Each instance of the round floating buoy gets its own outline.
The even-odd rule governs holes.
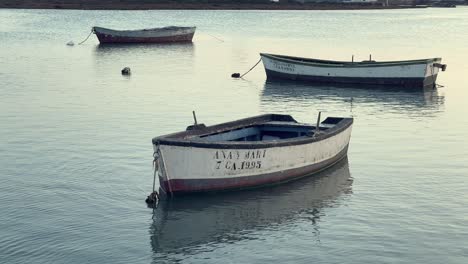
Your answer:
[[[240,78],[241,74],[240,76],[240,73],[234,73],[230,76],[233,78]]]
[[[149,195],[145,201],[148,205],[149,207],[153,207],[154,208],[157,204],[159,200],[159,194],[155,191],[153,192]]]
[[[74,46],[75,45],[73,41],[70,41],[65,45],[70,46]]]
[[[126,67],[121,70],[122,75],[130,75],[131,73],[131,69],[128,67]]]

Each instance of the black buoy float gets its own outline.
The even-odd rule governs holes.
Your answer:
[[[121,70],[122,75],[130,75],[131,73],[131,69],[128,67],[126,67]]]
[[[241,74],[240,76],[240,73],[234,73],[230,76],[233,78],[240,78]]]
[[[153,191],[147,198],[145,201],[147,203],[148,207],[154,208],[156,207],[159,200],[159,194],[155,191]]]

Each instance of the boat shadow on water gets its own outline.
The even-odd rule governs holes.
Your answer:
[[[280,185],[250,190],[185,196],[172,200],[162,201],[153,213],[153,222],[150,229],[151,246],[156,255],[164,258],[177,254],[189,255],[221,244],[254,239],[256,231],[269,230],[276,230],[286,225],[304,222],[313,224],[314,234],[319,240],[318,223],[325,214],[323,209],[336,207],[343,203],[344,197],[352,192],[352,179],[350,175],[347,156],[335,165],[315,175]]]
[[[96,45],[95,50],[96,56],[134,56],[139,54],[143,54],[150,57],[154,55],[162,54],[166,56],[182,55],[186,57],[192,57],[195,49],[195,44],[191,42],[188,43],[153,43],[131,44],[100,44]]]
[[[94,52],[94,61],[97,73],[104,71],[114,65],[127,66],[135,70],[135,72],[140,73],[145,71],[152,72],[166,69],[181,64],[177,61],[182,57],[187,59],[187,63],[183,65],[182,70],[186,70],[192,67],[193,60],[189,58],[193,58],[195,53],[195,45],[192,43],[176,43],[172,44],[100,44],[95,47]]]
[[[261,93],[261,105],[265,107],[276,107],[277,104],[281,104],[283,108],[288,109],[293,108],[297,105],[304,105],[325,104],[329,107],[336,107],[340,109],[346,108],[350,108],[367,107],[388,112],[394,112],[419,115],[423,109],[426,114],[433,113],[442,111],[445,100],[444,96],[439,94],[439,89],[430,87],[417,89],[408,89],[403,87],[393,86],[365,85],[353,85],[349,84],[345,85],[321,85],[302,82],[289,81],[267,80]]]

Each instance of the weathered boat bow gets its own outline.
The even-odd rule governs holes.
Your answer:
[[[157,172],[162,192],[171,195],[196,192],[219,191],[249,188],[292,180],[327,168],[346,156],[353,122],[353,118],[330,117],[321,122],[319,126],[320,133],[316,133],[316,126],[310,124],[298,123],[295,119],[288,115],[267,114],[206,127],[198,125],[185,131],[153,138],[152,142],[154,150],[157,154]]]

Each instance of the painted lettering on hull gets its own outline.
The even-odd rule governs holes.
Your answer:
[[[291,72],[295,72],[295,65],[290,63],[280,62],[276,61],[272,61],[273,67],[276,69],[283,71]]]
[[[218,150],[214,153],[213,158],[215,162],[215,169],[220,170],[227,170],[232,171],[239,170],[258,169],[262,167],[262,162],[266,155],[266,149],[264,150]]]

